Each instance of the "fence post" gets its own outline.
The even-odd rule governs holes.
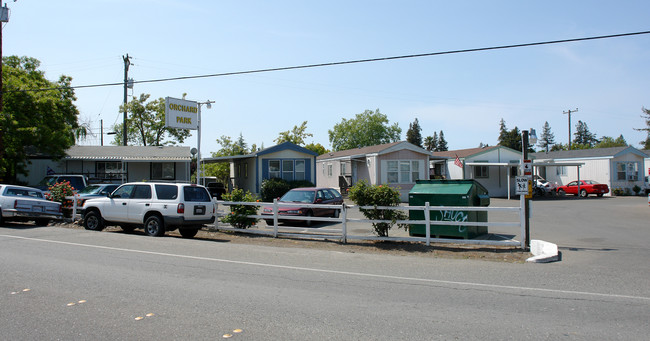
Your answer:
[[[427,201],[425,204],[424,215],[425,213],[425,218],[426,238],[426,246],[430,246],[431,231],[430,230],[430,203]]]
[[[342,240],[345,245],[347,242],[347,207],[345,203],[342,203],[342,209],[341,213],[342,223]]]
[[[527,240],[525,225],[526,225],[525,218],[525,195],[521,194],[523,195],[520,195],[520,214],[521,236],[521,242],[520,242],[522,250],[526,250],[526,238]]]
[[[277,198],[274,198],[273,201],[273,211],[274,231],[274,238],[277,238],[278,232],[278,223],[279,225],[278,218],[278,210],[279,210]]]

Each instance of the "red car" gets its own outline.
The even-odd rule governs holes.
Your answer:
[[[579,180],[580,184],[580,189],[578,193],[578,181],[573,181],[567,184],[568,185],[558,186],[557,191],[558,195],[572,194],[577,195],[581,197],[586,197],[590,194],[595,194],[599,197],[602,197],[604,194],[609,193],[609,189],[607,185],[598,183],[592,180]]]
[[[308,188],[296,188],[289,191],[277,201],[280,203],[293,203],[333,205],[340,205],[344,202],[341,195],[337,190],[329,188],[322,188],[310,187]],[[329,208],[303,207],[296,205],[286,206],[278,205],[278,216],[302,216],[311,217],[326,216],[338,218],[340,211],[339,209]],[[273,225],[273,206],[263,206],[262,215],[271,216],[271,219],[265,218],[267,225]],[[311,226],[313,221],[309,220],[304,222],[306,226]],[[295,220],[285,220],[284,221],[290,221],[298,222]]]

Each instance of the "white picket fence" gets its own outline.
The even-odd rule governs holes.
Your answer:
[[[214,226],[217,230],[266,235],[276,237],[280,236],[287,237],[323,239],[337,239],[344,243],[350,240],[372,240],[422,242],[429,246],[431,242],[477,245],[514,246],[525,248],[525,222],[522,197],[519,207],[470,207],[430,206],[428,202],[423,206],[398,206],[398,207],[342,205],[300,204],[281,203],[283,207],[292,206],[308,208],[340,209],[340,214],[338,218],[326,217],[314,217],[278,215],[279,204],[275,199],[273,203],[251,202],[237,202],[217,201],[217,219]],[[363,209],[374,209],[372,208],[407,211],[416,210],[424,211],[424,220],[397,220],[397,224],[416,224],[425,225],[426,237],[384,237],[350,234],[347,227],[352,223],[368,223],[368,231],[372,231],[371,223],[391,222],[387,220],[374,220],[354,218],[349,217],[348,212],[352,208]],[[505,227],[516,231],[513,235],[519,234],[521,240],[496,240],[435,238],[431,236],[430,227],[435,225],[472,226]],[[245,229],[236,228],[221,222],[220,218],[230,213],[230,205],[246,205],[273,208],[273,215],[250,215],[246,217],[267,220],[273,219],[272,230],[262,228],[258,225]],[[430,211],[479,211],[490,212],[510,212],[514,217],[513,221],[491,222],[435,221],[430,220]],[[329,226],[307,229],[303,227],[279,226],[278,219],[284,220],[311,221],[341,224],[341,228],[328,228]]]

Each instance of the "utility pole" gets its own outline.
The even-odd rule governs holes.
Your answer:
[[[568,139],[568,149],[571,150],[571,113],[574,112],[578,112],[578,108],[574,109],[576,110],[569,110],[562,113],[564,114],[568,114],[568,130],[569,134]]]
[[[128,53],[123,57],[124,63],[124,102],[123,125],[123,145],[127,147],[127,98],[128,78],[128,74],[129,66],[131,65],[130,60]]]
[[[2,23],[5,23],[9,21],[9,10],[6,5],[2,6],[2,1],[0,0],[0,112],[3,108],[3,93],[2,89],[3,85],[2,74]]]

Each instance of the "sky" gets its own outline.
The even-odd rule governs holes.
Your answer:
[[[381,1],[337,1],[77,0],[4,2],[10,9],[10,21],[2,26],[2,55],[30,56],[39,60],[47,78],[55,82],[62,74],[72,77],[72,86],[123,82],[125,54],[132,56],[129,74],[136,82],[174,77],[203,75],[438,52],[636,32],[649,31],[650,1]],[[222,136],[243,137],[248,145],[271,147],[279,134],[307,120],[307,143],[319,143],[331,150],[328,131],[344,119],[352,119],[361,112],[378,109],[401,128],[403,141],[410,124],[417,118],[424,138],[442,130],[450,150],[498,144],[499,120],[504,119],[507,128],[535,129],[539,137],[544,123],[548,122],[557,142],[568,143],[568,110],[579,110],[571,114],[571,133],[580,119],[598,137],[623,135],[628,143],[638,148],[647,135],[632,129],[646,127],[641,107],[650,108],[650,34],[627,37],[477,52],[452,54],[274,72],[135,84],[128,96],[150,94],[152,99],[169,96],[202,102],[215,101],[211,109],[202,108],[201,153],[204,158],[221,148],[216,140]],[[122,120],[123,86],[75,89],[81,122],[89,123],[95,135],[80,144],[100,145],[100,123],[105,133]],[[197,147],[197,131],[181,145]],[[105,146],[112,142],[112,136],[104,135]]]

